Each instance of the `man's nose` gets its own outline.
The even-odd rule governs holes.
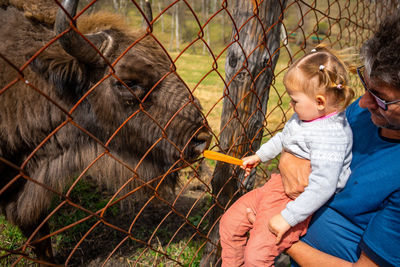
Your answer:
[[[375,99],[372,95],[372,94],[367,91],[366,91],[362,97],[361,98],[359,102],[359,106],[362,108],[375,109],[379,108],[379,107]]]

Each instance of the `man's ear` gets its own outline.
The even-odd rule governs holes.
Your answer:
[[[326,105],[326,98],[322,95],[316,95],[316,100],[317,108],[318,110],[322,110],[325,109]]]

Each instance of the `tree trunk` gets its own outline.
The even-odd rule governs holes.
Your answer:
[[[151,3],[149,0],[145,0],[143,3],[141,2],[142,6],[141,7],[146,18],[143,18],[143,27],[145,27],[145,28],[149,26],[148,23],[149,21],[149,23],[153,20],[153,16],[152,12]],[[146,20],[147,18],[148,22]]]
[[[221,38],[222,44],[223,44],[227,43],[225,41],[226,38],[225,37],[225,24],[226,26],[225,20],[225,16],[226,16],[224,12],[221,16]]]
[[[169,50],[172,51],[173,47],[174,34],[175,20],[175,8],[173,8],[171,14],[171,32],[170,39]]]
[[[203,20],[205,23],[208,19],[209,13],[208,15],[209,5],[209,1],[207,0],[202,0],[202,14]],[[206,41],[206,42],[210,47],[210,36],[209,31],[210,26],[208,25],[207,27],[203,29],[204,31],[205,36],[204,37]],[[207,51],[207,49],[206,45],[203,45],[203,47],[202,54],[205,55]]]
[[[164,24],[164,20],[165,14],[163,14],[160,19],[161,21],[161,32],[164,33],[165,31]],[[158,11],[160,15],[162,11],[161,7],[161,3],[162,2],[158,1]]]
[[[234,0],[231,5],[235,24],[232,31],[232,41],[236,41],[228,49],[225,67],[227,88],[225,88],[220,130],[219,147],[222,152],[239,158],[253,153],[259,148],[263,132],[263,125],[267,107],[270,85],[274,76],[274,69],[279,56],[281,21],[283,17],[283,10],[286,6],[287,0],[266,0],[262,1]],[[243,183],[243,173],[231,165],[218,162],[213,175],[212,185],[213,193],[217,198],[214,203],[211,217],[210,225],[214,225],[208,235],[210,240],[204,250],[200,266],[214,266],[220,264],[220,254],[218,226],[217,222],[227,207],[239,197],[243,189],[249,190],[254,186],[254,173]]]
[[[179,11],[179,3],[176,3],[174,8],[175,10],[175,35],[176,47],[176,51],[179,51],[180,45],[180,28]]]
[[[114,8],[117,12],[126,16],[127,14],[127,0],[113,0],[113,4]]]

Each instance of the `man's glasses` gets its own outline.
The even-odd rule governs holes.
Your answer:
[[[364,66],[361,66],[356,69],[357,71],[357,73],[365,90],[373,96],[376,102],[379,107],[386,111],[388,109],[388,105],[400,102],[400,100],[396,100],[388,102],[387,102],[384,100],[375,95],[367,86],[364,78],[362,73],[362,69],[364,69]]]

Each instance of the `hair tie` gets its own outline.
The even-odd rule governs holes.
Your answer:
[[[343,89],[343,85],[342,84],[338,84],[337,83],[336,88],[340,90]]]
[[[320,65],[319,68],[320,71],[323,71],[325,67],[324,65]]]
[[[317,52],[317,50],[315,49],[313,49],[309,52]]]

